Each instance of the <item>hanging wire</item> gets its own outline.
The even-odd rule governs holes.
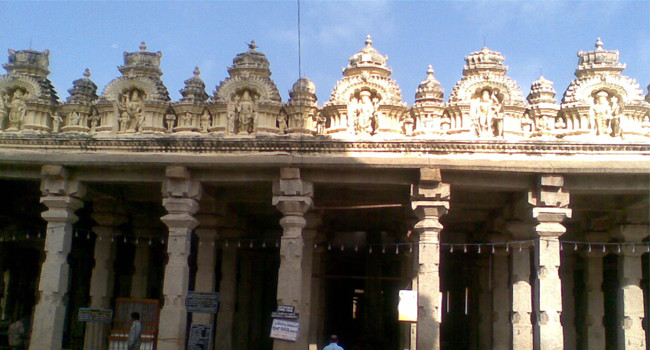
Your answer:
[[[297,0],[297,5],[298,35],[298,63],[299,79],[303,78],[302,77],[301,64],[301,15],[300,0]]]

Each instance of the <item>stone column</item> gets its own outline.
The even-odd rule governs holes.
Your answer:
[[[299,168],[281,168],[280,173],[280,179],[273,184],[273,203],[284,215],[280,222],[283,229],[280,251],[281,258],[278,279],[277,301],[278,305],[293,305],[297,313],[301,314],[307,310],[301,310],[304,306],[303,283],[310,283],[303,280],[304,243],[303,230],[307,223],[304,216],[307,211],[312,208],[313,185],[309,182],[301,181]],[[299,327],[299,333],[297,342],[274,339],[273,346],[274,350],[302,349],[299,344],[306,344],[305,338],[309,335],[301,330],[309,328],[308,321],[301,319]]]
[[[60,166],[47,165],[42,168],[41,190],[43,195],[40,201],[48,209],[41,214],[47,225],[45,244],[45,259],[42,265],[39,284],[39,291],[40,297],[35,309],[30,345],[30,350],[50,350],[61,349],[66,310],[63,300],[68,290],[69,267],[67,263],[67,257],[71,249],[73,225],[79,218],[73,213],[83,206],[82,198],[85,193],[85,186],[77,180],[71,179],[71,174],[67,169]]]
[[[492,280],[490,268],[490,261],[491,257],[487,255],[487,258],[483,259],[478,263],[478,268],[479,305],[478,345],[477,349],[490,349],[492,342],[492,328],[493,324],[492,315],[492,294],[491,286]]]
[[[603,283],[603,257],[606,255],[600,250],[594,250],[593,248],[591,252],[583,252],[584,262],[585,267],[584,276],[585,289],[583,298],[585,302],[585,315],[582,332],[582,349],[587,350],[606,350],[606,345],[605,329],[603,321],[605,313],[605,304],[604,295],[602,287]],[[590,238],[601,242],[605,242],[605,237],[598,238],[590,237]]]
[[[498,248],[493,255],[492,278],[492,348],[494,350],[509,350],[510,346],[510,331],[509,312],[511,304],[509,296],[508,277],[509,273],[508,262],[508,252],[505,251],[505,248]]]
[[[233,326],[237,296],[237,246],[231,243],[222,248],[221,278],[219,291],[220,295],[219,313],[217,315],[217,326],[215,334],[215,349],[224,350],[233,350]],[[221,230],[221,237],[225,239],[238,236],[238,231],[228,230]]]
[[[160,312],[159,333],[157,345],[157,350],[175,350],[185,347],[187,320],[187,313],[185,305],[185,299],[188,293],[189,275],[188,257],[190,253],[191,237],[192,230],[198,225],[198,220],[192,216],[199,210],[199,201],[201,194],[201,186],[199,182],[191,180],[189,170],[184,167],[176,166],[168,166],[166,170],[166,178],[163,184],[163,204],[168,213],[161,218],[169,230],[167,244],[168,260],[165,270],[163,286],[164,304]]]
[[[310,345],[314,344],[319,347],[324,335],[324,315],[323,311],[324,305],[324,285],[322,276],[314,276],[314,274],[322,275],[324,271],[323,265],[323,255],[327,249],[321,244],[314,248],[313,255],[312,276],[309,277],[312,279],[311,304],[311,312],[309,334],[309,339]],[[326,236],[323,234],[318,234],[317,242],[326,240]]]
[[[643,328],[644,308],[644,301],[643,290],[640,285],[642,277],[642,266],[641,255],[646,251],[643,249],[635,248],[631,245],[623,245],[621,253],[618,258],[617,265],[619,284],[619,288],[617,296],[617,319],[618,323],[617,342],[617,349],[621,350],[636,349],[645,349],[646,345],[645,332]],[[648,236],[648,225],[620,225],[617,233],[624,243],[638,243]]]
[[[147,227],[136,227],[134,230],[134,234],[138,237],[137,241],[132,241],[135,247],[134,262],[133,260],[134,269],[134,273],[131,280],[131,287],[130,296],[133,298],[147,298],[147,291],[149,267],[149,261],[150,247],[145,239],[141,238],[144,236],[150,236],[151,233]]]
[[[115,256],[115,246],[110,240],[116,232],[118,226],[127,220],[123,213],[115,209],[118,205],[117,201],[112,198],[103,198],[93,201],[93,209],[92,218],[98,225],[93,227],[93,231],[96,235],[94,254],[95,265],[92,272],[90,284],[90,294],[91,300],[90,307],[95,308],[111,308],[110,302],[113,292],[113,288],[114,274],[113,267]],[[101,324],[101,327],[96,327],[93,329],[87,325],[85,330],[84,349],[97,349],[98,344],[104,350],[107,348],[108,328]]]
[[[575,267],[576,252],[568,250],[564,250],[561,255],[561,268],[559,272],[562,281],[561,285],[562,291],[562,304],[561,323],[563,328],[564,342],[564,349],[576,349],[577,345],[577,338],[575,318],[575,307],[576,297],[574,293],[575,287],[574,278],[576,266]]]
[[[320,216],[316,213],[310,212],[305,215],[306,222],[306,226],[303,232],[303,256],[301,269],[302,271],[302,304],[300,309],[299,320],[301,327],[304,325],[306,326],[299,331],[302,335],[299,339],[299,349],[308,349],[310,341],[310,332],[312,309],[312,276],[313,272],[314,240],[317,234],[316,228],[321,222]]]
[[[194,230],[198,238],[197,261],[197,268],[195,280],[194,291],[203,292],[214,292],[216,283],[215,269],[216,263],[216,248],[215,241],[217,237],[217,228],[219,217],[215,214],[217,210],[215,201],[211,199],[207,200],[201,200],[201,211],[197,217],[200,225]],[[200,324],[213,324],[214,315],[205,313],[192,313],[192,322]]]
[[[511,329],[510,338],[513,350],[528,350],[533,348],[532,304],[532,287],[530,281],[531,268],[530,255],[531,243],[511,243],[508,247],[511,256],[510,263],[510,290],[511,312],[510,317]],[[508,223],[507,228],[515,240],[520,241],[525,241],[531,238],[530,233],[533,227],[532,223],[516,221]]]
[[[417,350],[440,350],[440,319],[441,305],[440,282],[440,233],[443,227],[439,220],[441,216],[445,214],[449,208],[450,194],[450,185],[442,182],[441,174],[439,169],[422,168],[420,172],[420,182],[411,188],[411,204],[416,216],[419,220],[414,227],[419,239],[418,260],[418,311],[417,334]]]
[[[531,193],[529,203],[535,206],[532,211],[533,217],[539,222],[535,227],[535,232],[538,237],[535,246],[535,254],[534,259],[536,271],[534,304],[536,312],[535,323],[535,348],[542,350],[559,350],[564,348],[563,330],[560,318],[562,311],[562,283],[559,275],[560,257],[560,245],[559,238],[567,229],[561,224],[564,219],[571,217],[572,210],[568,208],[569,202],[569,194],[563,190],[563,177],[558,175],[540,175],[536,190]]]

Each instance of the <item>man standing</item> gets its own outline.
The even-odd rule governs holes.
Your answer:
[[[330,344],[324,347],[323,350],[344,350],[342,347],[338,345],[338,339],[337,335],[334,334],[330,336]]]
[[[131,315],[132,323],[127,341],[127,350],[139,350],[141,343],[142,325],[140,321],[140,316],[138,312],[133,312]]]

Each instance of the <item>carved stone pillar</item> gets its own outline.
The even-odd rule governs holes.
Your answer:
[[[299,315],[299,322],[302,328],[300,332],[302,336],[299,337],[299,349],[306,349],[309,347],[312,310],[312,284],[314,245],[314,240],[317,234],[316,227],[321,224],[320,216],[312,212],[306,214],[305,218],[307,222],[303,232],[303,243],[302,276],[302,302],[301,311]]]
[[[576,257],[575,252],[567,250],[564,250],[561,256],[561,262],[560,277],[562,281],[561,285],[562,291],[562,301],[563,309],[561,315],[561,323],[563,328],[564,342],[564,349],[576,349],[577,345],[576,320],[575,309],[576,297],[574,293],[575,288],[574,277],[576,273],[575,261]]]
[[[326,250],[326,248],[321,244],[314,248],[313,253],[312,276],[309,277],[312,279],[311,304],[311,312],[309,334],[309,343],[319,345],[324,336],[324,289],[323,277],[317,275],[320,275],[324,272],[323,256]],[[318,236],[317,242],[327,238],[322,234]]]
[[[606,342],[605,329],[603,321],[605,313],[605,303],[603,289],[603,258],[606,254],[601,251],[592,250],[591,252],[583,252],[584,262],[585,267],[584,272],[584,277],[585,289],[583,298],[585,302],[585,315],[582,332],[582,349],[587,350],[606,350]],[[592,239],[603,242],[605,241],[605,237],[594,237],[590,235]]]
[[[509,350],[510,346],[510,333],[509,310],[511,305],[509,296],[508,275],[509,270],[508,265],[508,252],[507,253],[504,248],[496,249],[493,257],[492,282],[492,350]]]
[[[97,237],[95,241],[94,257],[95,263],[92,273],[90,284],[90,294],[91,300],[90,307],[95,308],[110,308],[110,302],[113,292],[113,284],[114,274],[113,267],[115,256],[115,247],[111,240],[115,233],[118,226],[127,220],[123,213],[115,210],[118,204],[116,200],[112,198],[104,198],[93,201],[93,209],[92,218],[98,225],[92,228]],[[87,324],[84,343],[84,349],[97,349],[98,344],[104,350],[107,348],[108,330],[103,324],[97,324],[101,326],[92,328]]]
[[[217,315],[217,326],[215,336],[215,349],[226,350],[233,350],[233,327],[235,311],[235,307],[237,300],[237,258],[238,260],[237,247],[235,244],[229,244],[223,247],[222,252],[221,274],[219,302],[219,312]],[[238,236],[238,231],[228,229],[224,230],[222,228],[220,236],[226,239]]]
[[[151,230],[147,227],[134,227],[134,234],[138,237],[133,243],[135,247],[134,259],[133,263],[134,271],[131,281],[131,287],[130,296],[133,298],[147,298],[147,292],[149,268],[149,261],[150,247],[143,238],[145,236],[152,236]]]
[[[635,248],[631,245],[623,245],[621,253],[618,258],[617,267],[619,279],[619,288],[617,298],[617,319],[618,323],[617,342],[617,349],[621,350],[636,349],[645,349],[646,345],[645,332],[643,328],[644,308],[644,301],[643,290],[640,285],[642,277],[642,265],[641,256],[645,251],[639,248]],[[618,229],[617,235],[626,243],[638,243],[648,236],[648,225],[621,225]]]
[[[488,258],[481,260],[478,264],[479,305],[478,344],[478,349],[490,349],[492,342],[492,328],[493,324],[492,315],[492,299],[490,262]]]
[[[532,306],[532,287],[530,281],[531,268],[530,259],[530,243],[514,243],[507,246],[511,256],[510,292],[511,308],[510,320],[511,324],[511,338],[513,350],[528,350],[533,348]],[[508,223],[507,228],[515,240],[528,240],[533,227],[531,223],[517,221]]]
[[[218,215],[215,214],[217,209],[213,199],[201,201],[201,211],[197,217],[200,225],[194,230],[198,238],[197,261],[197,267],[194,290],[200,292],[214,292],[216,281],[215,271],[216,259],[216,249],[215,240],[217,236]],[[205,313],[192,313],[192,322],[202,324],[212,324],[214,315]]]
[[[166,178],[162,186],[163,204],[168,213],[161,218],[169,230],[167,246],[168,262],[165,268],[163,287],[164,304],[160,312],[159,333],[157,349],[162,350],[175,350],[185,347],[187,316],[185,301],[188,292],[189,276],[188,257],[190,253],[191,237],[191,232],[198,224],[198,220],[192,216],[199,210],[199,201],[201,194],[201,184],[197,181],[192,181],[188,169],[178,166],[168,166],[166,170]]]
[[[63,300],[68,290],[69,267],[67,263],[67,257],[71,249],[73,225],[79,218],[73,213],[83,206],[82,198],[85,193],[85,186],[77,180],[71,179],[69,171],[61,166],[45,165],[42,169],[41,191],[43,195],[40,201],[48,209],[41,215],[47,223],[47,229],[45,243],[45,260],[42,265],[39,286],[40,297],[35,309],[30,345],[31,350],[50,350],[61,349],[66,310]]]
[[[312,281],[304,281],[302,270],[305,258],[303,230],[307,223],[304,215],[313,205],[313,187],[312,183],[301,181],[299,168],[281,168],[280,173],[280,179],[273,184],[273,203],[284,215],[280,222],[283,229],[280,252],[281,258],[278,279],[277,301],[278,305],[289,305],[294,306],[297,313],[301,314],[307,310],[301,309],[305,306],[303,283],[308,283]],[[302,349],[299,344],[307,344],[305,339],[309,334],[301,331],[309,327],[308,320],[300,319],[298,342],[274,339],[273,350],[296,349]]]
[[[561,224],[564,219],[571,217],[572,210],[568,208],[569,202],[569,193],[563,191],[563,177],[556,175],[540,175],[537,189],[531,193],[529,203],[535,206],[532,211],[533,217],[539,223],[534,227],[538,238],[535,247],[535,254],[534,259],[536,271],[535,288],[535,296],[534,300],[536,313],[535,322],[535,348],[542,350],[559,350],[564,348],[563,330],[560,318],[562,311],[562,283],[559,275],[560,259],[560,246],[559,237],[566,232],[566,228]]]
[[[449,209],[450,193],[450,185],[442,182],[441,174],[439,169],[420,168],[420,180],[418,185],[411,186],[411,202],[413,210],[419,220],[414,227],[419,239],[418,260],[418,281],[417,285],[418,297],[417,349],[430,350],[440,350],[440,319],[441,305],[440,282],[440,233],[443,227],[439,220]]]

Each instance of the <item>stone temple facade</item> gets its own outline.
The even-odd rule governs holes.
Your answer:
[[[447,98],[430,65],[411,106],[407,105],[387,63],[368,37],[363,48],[352,56],[327,101],[319,106],[312,81],[303,77],[294,84],[285,103],[271,77],[270,63],[254,42],[227,67],[228,77],[209,95],[197,67],[186,82],[180,101],[172,101],[161,78],[161,52],[149,52],[144,42],[136,52],[125,52],[119,76],[99,92],[87,69],[62,101],[48,79],[49,51],[10,50],[5,75],[0,76],[0,192],[3,198],[0,219],[0,317],[6,319],[29,318],[29,350],[117,348],[116,322],[96,329],[78,319],[79,308],[115,309],[119,298],[156,301],[158,316],[147,344],[161,350],[186,349],[192,322],[213,325],[213,349],[322,349],[329,334],[338,334],[345,349],[647,349],[649,331],[650,95],[645,96],[635,80],[624,75],[618,51],[606,49],[599,38],[593,51],[579,51],[575,78],[559,100],[552,82],[542,77],[533,82],[528,97],[508,75],[503,55],[485,47],[466,56],[462,76]],[[280,305],[294,306],[299,326],[295,341],[271,338],[272,312]],[[191,291],[220,293],[219,313],[187,313],[186,298]],[[416,321],[398,321],[399,291],[417,292]]]

